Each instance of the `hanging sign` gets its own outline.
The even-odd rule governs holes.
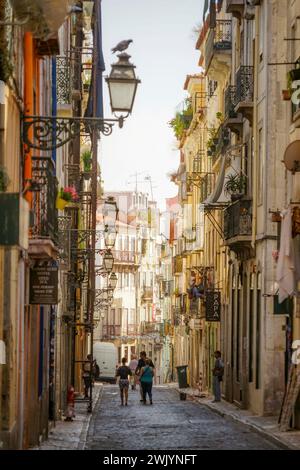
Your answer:
[[[207,290],[206,293],[206,321],[215,322],[220,322],[221,316],[221,293],[220,291],[212,290]]]
[[[58,267],[50,265],[45,265],[43,266],[38,266],[30,269],[30,284],[29,303],[32,304],[50,305],[54,305],[58,303]]]

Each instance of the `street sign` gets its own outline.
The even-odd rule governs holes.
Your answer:
[[[45,265],[43,266],[37,266],[30,269],[30,284],[29,303],[32,304],[50,305],[54,305],[58,303],[58,267],[50,265]]]
[[[220,322],[221,312],[221,292],[216,290],[210,290],[212,291],[207,290],[206,293],[206,321],[215,322]]]

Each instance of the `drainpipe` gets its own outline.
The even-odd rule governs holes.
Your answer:
[[[24,36],[24,69],[25,73],[24,90],[24,101],[25,105],[24,114],[27,115],[34,115],[34,105],[33,82],[34,75],[33,58],[34,57],[33,50],[33,38],[31,33],[26,32]],[[25,148],[24,157],[24,180],[32,178],[31,150]],[[32,193],[28,190],[25,195],[26,200],[31,204],[32,198]],[[32,128],[28,130],[30,140],[32,140],[33,136]]]
[[[259,7],[256,7],[255,18],[255,40],[254,63],[254,104],[253,127],[254,153],[253,156],[253,186],[252,190],[253,200],[252,211],[253,209],[252,226],[252,239],[251,243],[253,248],[255,248],[256,235],[257,223],[257,191],[258,187],[257,174],[258,165],[257,164],[258,160],[259,144],[258,139],[258,111],[257,107],[258,97],[258,74],[259,62],[258,58],[259,54]]]

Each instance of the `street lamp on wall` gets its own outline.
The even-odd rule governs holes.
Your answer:
[[[104,255],[103,260],[103,265],[106,272],[109,273],[112,271],[114,263],[114,258],[110,250],[107,250]]]
[[[112,65],[111,73],[106,79],[109,89],[111,109],[113,113],[122,113],[131,114],[135,98],[137,87],[140,81],[135,74],[135,67],[129,60],[131,56],[126,53],[122,53],[118,55],[118,62]]]
[[[113,272],[112,272],[109,279],[109,289],[110,287],[113,291],[115,289],[117,285],[118,279],[117,275]]]

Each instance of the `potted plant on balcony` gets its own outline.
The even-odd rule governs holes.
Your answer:
[[[225,186],[224,185],[224,190],[225,194],[230,195],[232,201],[235,201],[240,199],[244,196],[247,182],[247,179],[245,175],[239,174],[231,174],[227,176]]]
[[[81,157],[83,164],[83,175],[86,180],[90,179],[92,167],[92,154],[90,150],[87,150],[82,153]]]
[[[75,188],[73,187],[64,187],[66,188],[61,188],[58,194],[56,201],[56,208],[60,210],[62,210],[68,205],[78,202],[78,195]]]
[[[288,83],[289,81],[291,82],[295,81],[300,80],[300,67],[296,67],[298,68],[293,69],[288,72]]]
[[[0,166],[0,192],[6,192],[8,187],[10,183],[10,180],[8,176],[7,172],[5,168]]]

